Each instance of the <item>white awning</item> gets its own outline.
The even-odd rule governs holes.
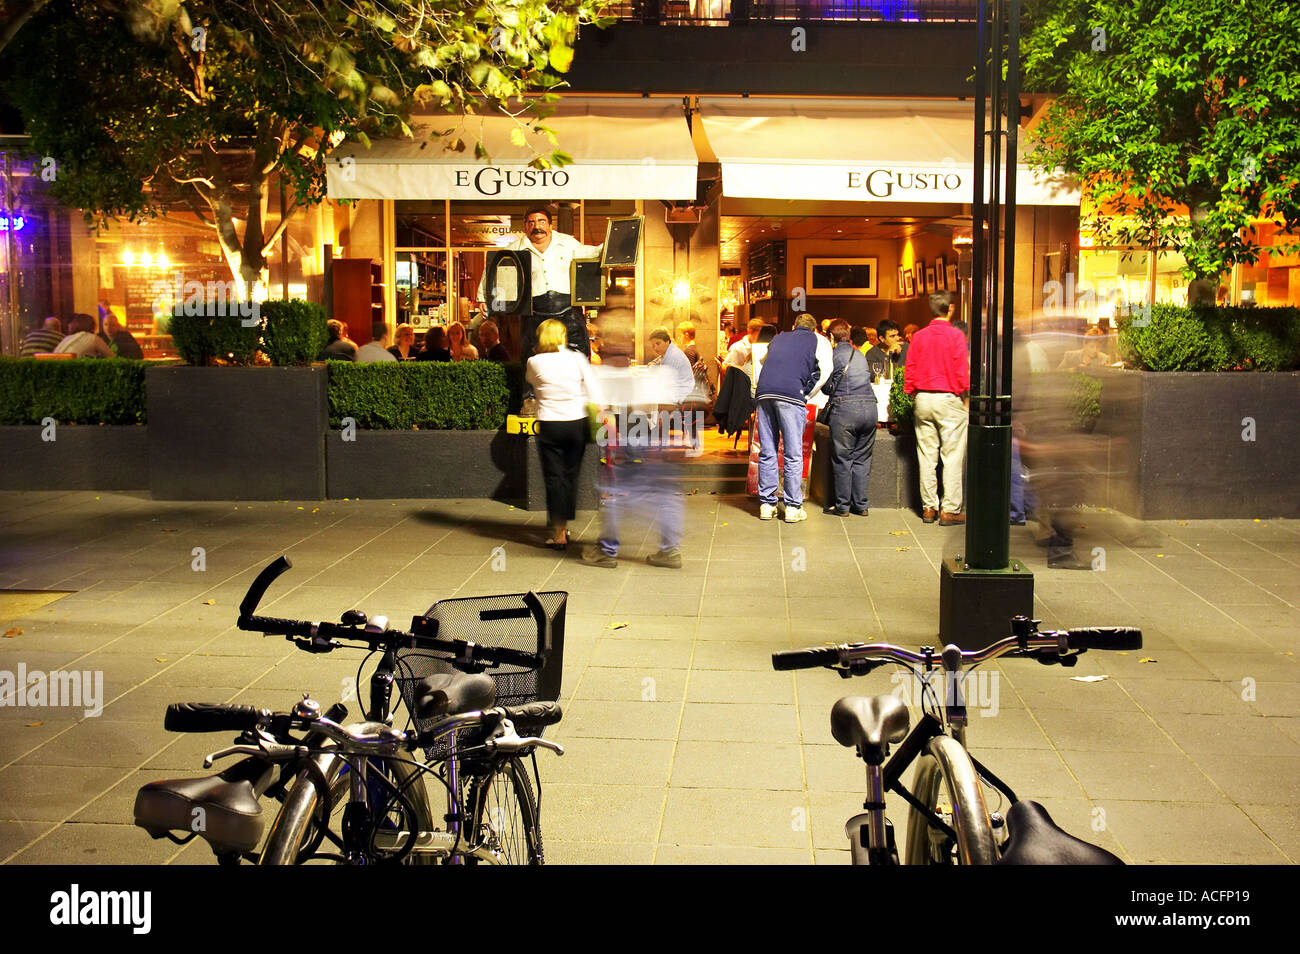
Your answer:
[[[700,99],[700,112],[708,141],[721,163],[723,195],[750,198],[946,203],[973,203],[973,103],[953,101],[825,101],[782,99],[733,99],[705,97]],[[1079,205],[1078,183],[1063,177],[1039,177],[1023,164],[1018,164],[1016,184],[1018,205]]]
[[[411,124],[415,138],[375,140],[369,149],[358,143],[344,144],[327,161],[328,195],[336,199],[693,199],[696,195],[697,157],[679,99],[609,98],[564,98],[544,124],[555,131],[559,148],[574,157],[572,164],[547,170],[529,168],[533,148],[544,156],[557,148],[547,137],[529,132],[522,147],[511,139],[520,126],[513,118],[501,115],[476,116],[424,115]],[[491,161],[473,159],[476,139],[483,142]],[[429,141],[430,132],[456,127],[457,132],[438,141]],[[466,143],[464,152],[450,152],[444,145],[458,137]]]

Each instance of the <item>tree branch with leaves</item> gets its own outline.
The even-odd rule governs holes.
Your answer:
[[[581,25],[603,25],[596,0],[387,0],[250,0],[178,3],[173,0],[51,0],[41,9],[32,4],[18,41],[5,50],[9,98],[21,112],[36,152],[58,162],[52,195],[102,224],[113,218],[141,219],[177,205],[205,211],[234,277],[248,291],[266,276],[267,258],[296,211],[325,198],[325,159],[332,146],[350,138],[367,144],[376,136],[412,136],[412,113],[442,112],[457,117],[502,109],[538,132],[572,59],[572,47]],[[275,226],[268,221],[268,196],[277,177],[291,198]],[[532,160],[542,168],[569,158],[560,149]]]
[[[1284,236],[1295,236],[1300,217],[1300,23],[1293,7],[1269,0],[1026,0],[1022,46],[1025,89],[1055,95],[1031,137],[1031,162],[1043,169],[1062,167],[1081,179],[1095,212],[1086,223],[1102,244],[1173,250],[1185,256],[1187,278],[1214,283],[1235,264],[1254,264],[1262,250],[1250,228],[1257,221],[1273,222]],[[1300,245],[1288,240],[1275,246],[1285,254],[1296,250]]]

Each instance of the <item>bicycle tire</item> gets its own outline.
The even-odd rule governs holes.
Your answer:
[[[520,759],[514,757],[492,764],[484,774],[473,777],[471,828],[477,843],[487,845],[499,854],[503,864],[520,865],[543,865],[544,857],[538,806],[527,768]],[[467,858],[467,863],[479,863],[477,859]]]
[[[319,791],[309,770],[302,770],[289,788],[281,810],[268,835],[259,863],[270,865],[285,865],[303,863],[301,855],[309,840],[310,833],[318,822]],[[416,815],[414,826],[417,831],[432,829],[431,812],[423,781],[418,779],[406,784],[419,770],[406,762],[371,759],[372,768],[380,766],[396,788],[403,790]],[[332,815],[350,798],[350,778],[342,772],[347,760],[337,756],[318,756],[317,764],[329,782],[331,790]],[[426,855],[414,853],[404,859],[405,864],[435,864],[438,860]]]
[[[290,785],[280,809],[266,836],[258,863],[262,865],[291,865],[301,863],[300,855],[316,822],[319,807],[319,791],[313,771],[303,768]],[[336,806],[347,798],[349,779],[343,772],[346,762],[342,757],[326,753],[315,757],[314,761],[330,788],[332,805]]]
[[[958,863],[965,865],[993,864],[998,858],[998,849],[978,775],[965,748],[953,738],[940,735],[929,741],[925,754],[918,759],[913,785],[913,793],[931,815],[937,810],[941,793],[946,795],[951,809],[951,826],[955,832]],[[921,811],[913,806],[909,811],[907,829],[906,860],[907,865],[948,863],[948,859],[936,857],[931,834],[932,828]]]

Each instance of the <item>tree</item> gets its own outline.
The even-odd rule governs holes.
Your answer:
[[[1282,233],[1294,235],[1300,218],[1300,23],[1294,8],[1274,0],[1027,0],[1022,48],[1026,90],[1056,94],[1032,135],[1032,162],[1042,168],[1062,167],[1081,179],[1097,213],[1087,223],[1106,243],[1178,251],[1186,258],[1185,276],[1214,283],[1235,264],[1254,264],[1262,249],[1249,229],[1254,219],[1272,221]],[[1280,247],[1287,254],[1300,246],[1287,242]]]
[[[503,108],[526,127],[547,133],[543,119],[569,65],[579,24],[596,22],[596,0],[406,0],[384,4],[361,0],[279,0],[275,3],[148,0],[52,0],[23,26],[19,39],[6,50],[9,96],[24,118],[35,153],[54,160],[53,196],[102,224],[115,217],[141,219],[181,201],[214,230],[238,287],[247,294],[265,274],[267,258],[295,211],[325,197],[325,156],[345,138],[412,134],[408,121],[416,109],[460,114]],[[291,197],[274,228],[267,221],[269,189],[278,175]],[[559,148],[532,160],[540,169],[569,160]],[[451,149],[465,150],[464,139],[448,137]]]

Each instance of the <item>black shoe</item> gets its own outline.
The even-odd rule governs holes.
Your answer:
[[[822,510],[823,514],[833,516],[844,517],[848,515],[849,510],[845,509],[843,510],[833,507],[827,507]]]
[[[852,509],[851,507],[850,511],[853,515],[865,517],[869,515],[869,509]]]

